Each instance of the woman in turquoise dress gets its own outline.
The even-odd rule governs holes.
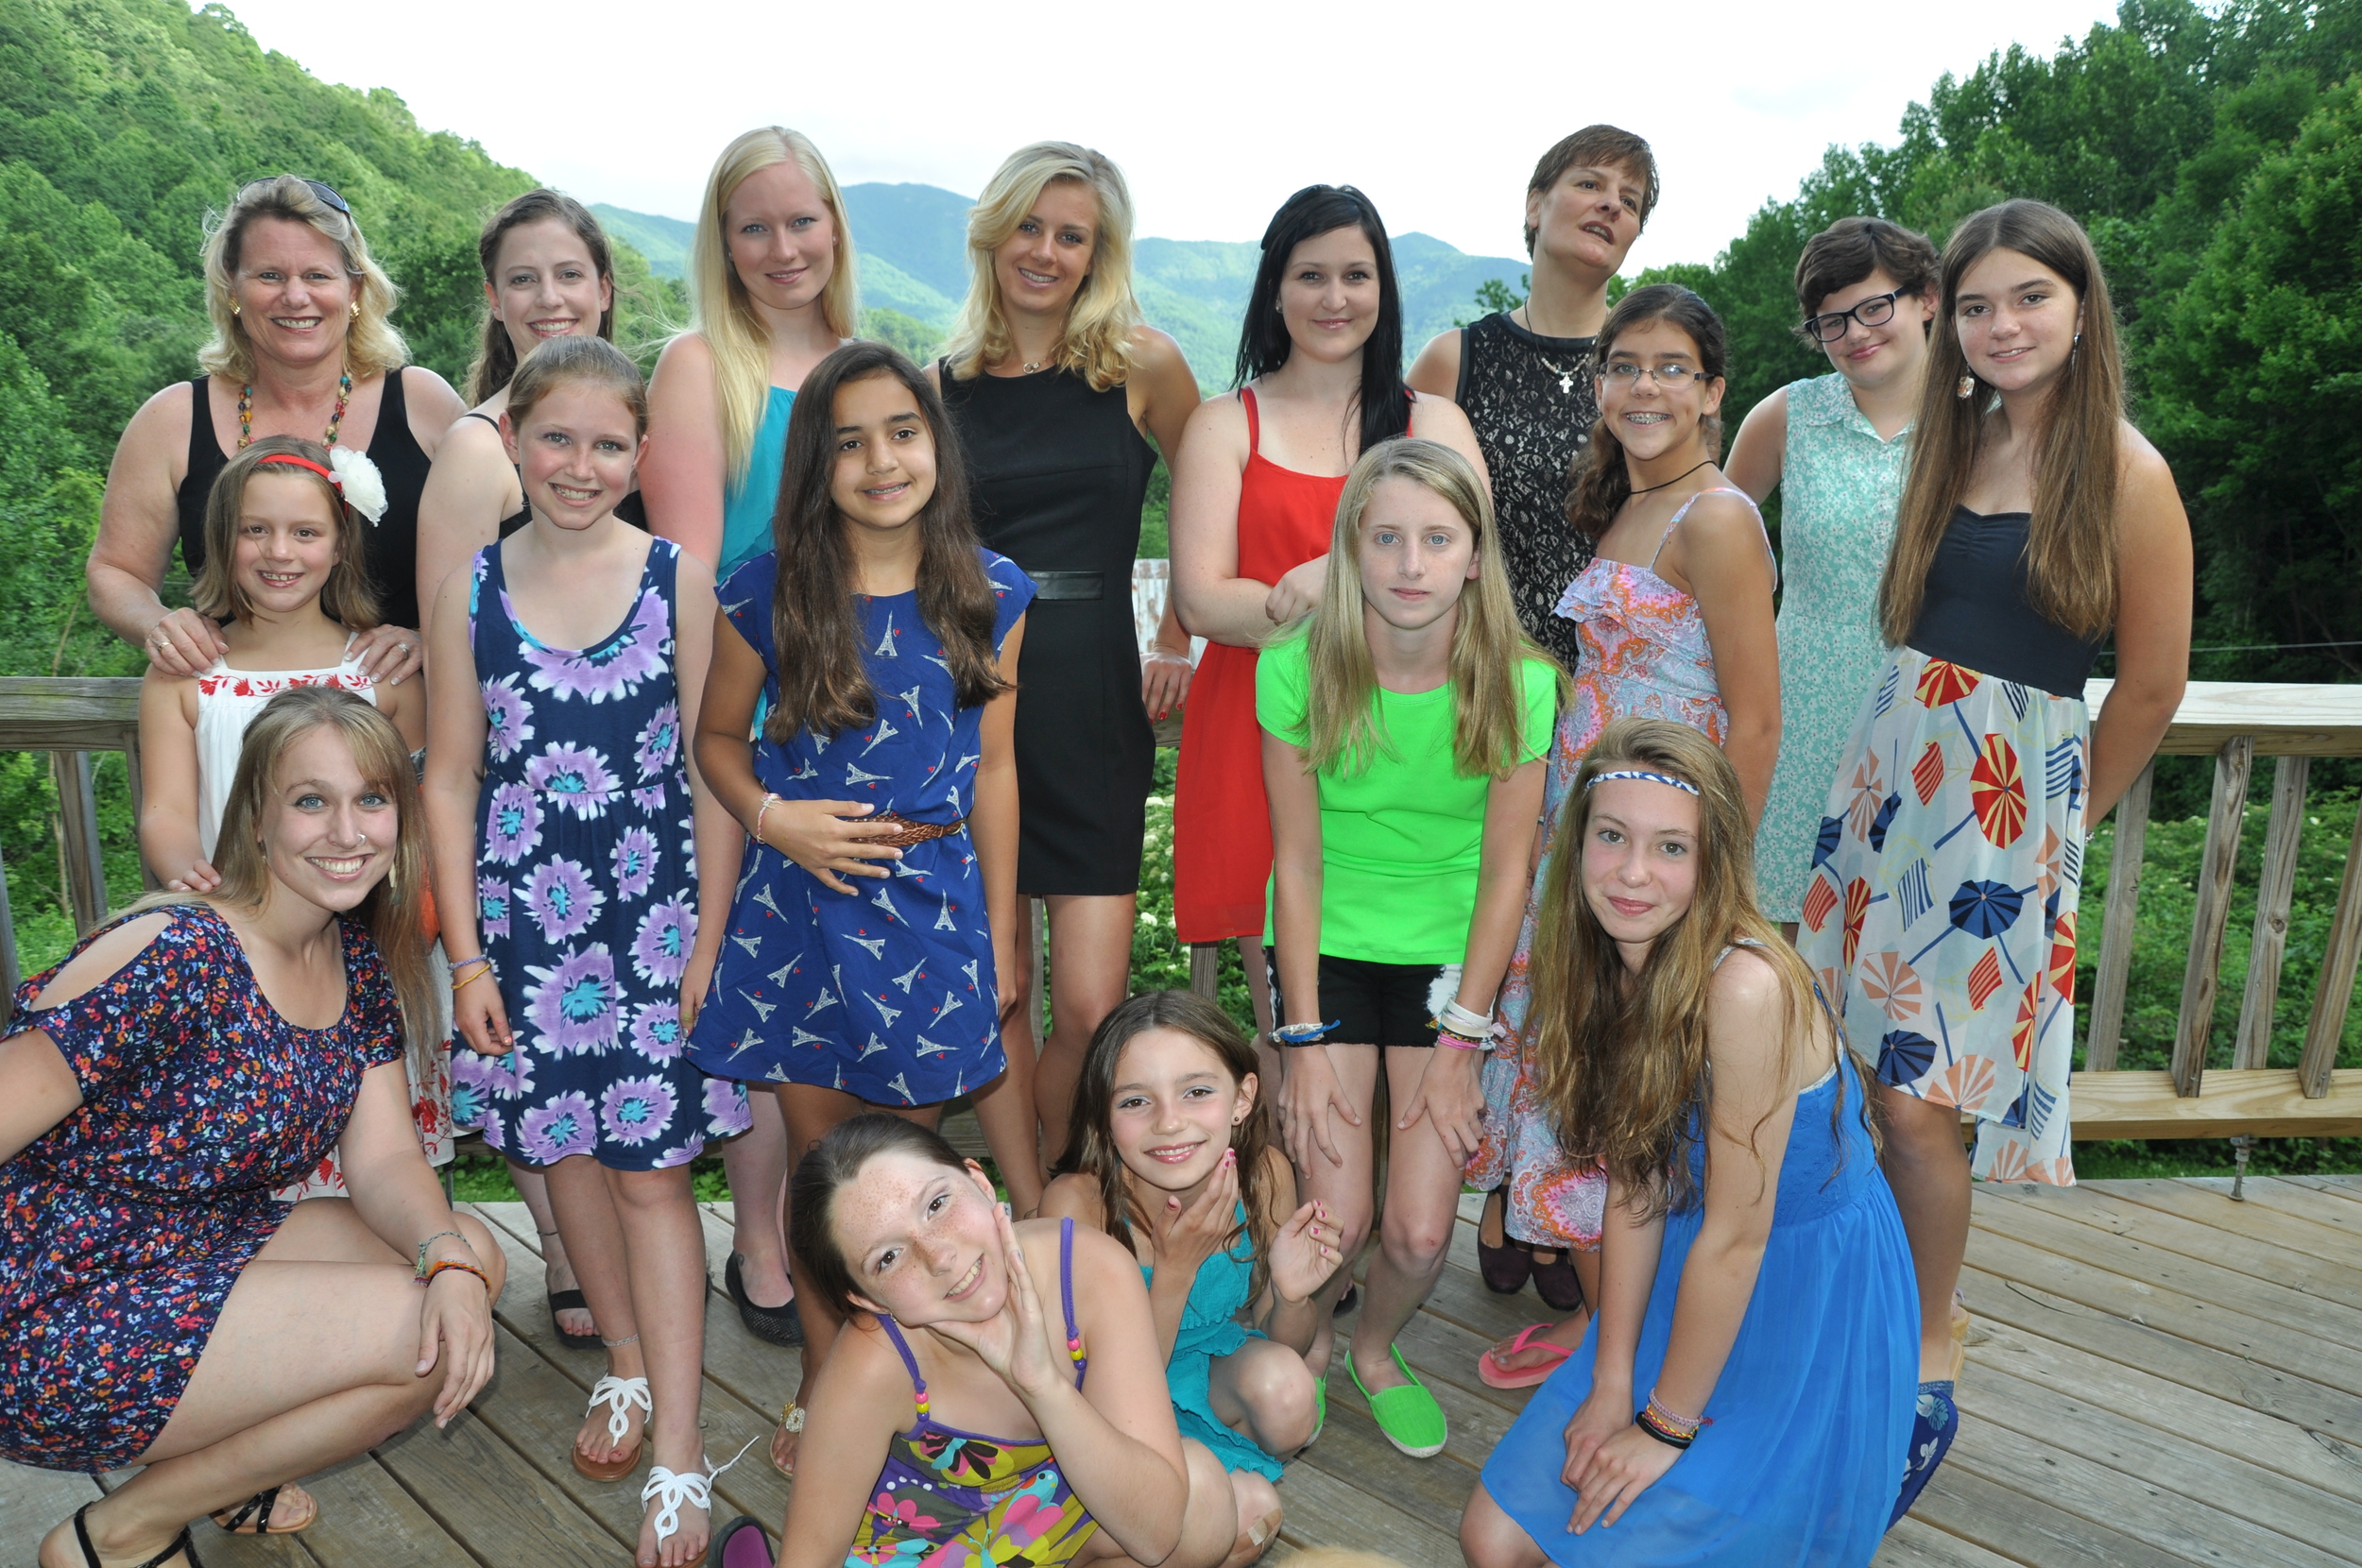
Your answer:
[[[1910,1247],[1871,1140],[1864,1086],[1808,971],[1753,904],[1749,825],[1737,770],[1706,736],[1678,721],[1624,718],[1607,726],[1576,775],[1544,903],[1530,1024],[1545,1094],[1570,1146],[1597,1152],[1609,1172],[1597,1324],[1538,1391],[1491,1455],[1462,1521],[1462,1544],[1471,1568],[1615,1563],[1863,1568],[1876,1553],[1896,1501],[1915,1406]]]
[[[767,125],[744,133],[723,149],[710,175],[692,247],[688,282],[693,325],[667,345],[648,383],[649,436],[641,470],[642,492],[651,530],[710,565],[717,584],[769,549],[790,415],[797,388],[820,361],[856,334],[859,315],[853,242],[841,194],[827,161],[806,136]],[[749,1196],[782,1193],[787,1168],[786,1132],[768,1096],[750,1101],[751,1127],[722,1150],[729,1185],[740,1197],[725,1283],[749,1333],[779,1345],[803,1342],[787,1273],[781,1212],[777,1202]],[[734,856],[707,874],[734,880],[739,867]],[[701,995],[709,976],[692,973],[686,993]]]
[[[1875,604],[1902,492],[1909,430],[1924,383],[1938,264],[1936,249],[1923,236],[1884,220],[1849,216],[1809,240],[1796,266],[1801,334],[1825,351],[1834,373],[1791,383],[1761,401],[1747,417],[1723,472],[1758,502],[1782,489],[1781,545],[1785,592],[1777,622],[1783,721],[1777,762],[1755,845],[1759,907],[1792,938],[1811,866],[1822,810],[1852,724],[1886,656]]]

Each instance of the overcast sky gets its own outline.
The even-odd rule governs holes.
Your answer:
[[[585,0],[561,8],[485,6],[481,0],[401,0],[364,22],[309,0],[230,0],[253,37],[328,80],[399,93],[423,127],[474,138],[493,156],[585,198],[693,220],[707,169],[727,140],[756,124],[781,123],[811,134],[843,181],[924,181],[972,196],[1006,153],[1036,138],[1076,139],[1108,153],[1126,170],[1143,235],[1253,240],[1288,193],[1313,180],[1359,183],[1395,230],[1422,230],[1473,253],[1518,254],[1523,187],[1538,153],[1566,132],[1602,119],[1647,136],[1658,154],[1665,195],[1632,264],[1710,260],[1766,198],[1789,196],[1831,143],[1892,142],[1907,104],[2012,42],[2043,55],[2114,13],[2102,0],[2022,0],[2009,7],[1877,6],[1839,16],[1791,4],[1464,0],[1316,8],[1222,0],[1156,7],[1069,4],[1021,15],[937,0],[833,7],[742,0]]]

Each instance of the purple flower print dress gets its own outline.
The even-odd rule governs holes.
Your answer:
[[[886,879],[855,878],[853,895],[835,892],[768,845],[750,843],[710,990],[698,1014],[690,1053],[707,1070],[755,1082],[791,1082],[832,1087],[876,1104],[932,1104],[985,1085],[1004,1071],[992,939],[974,843],[967,828],[907,846]],[[869,726],[830,737],[802,729],[785,742],[759,736],[752,761],[761,787],[786,799],[855,800],[925,824],[957,823],[974,808],[983,707],[960,707],[941,646],[910,593],[857,599],[862,646],[878,715]],[[772,631],[777,554],[766,551],[735,571],[720,589],[723,612],[766,665],[765,713],[779,696]],[[996,653],[1035,595],[1034,583],[1002,555],[979,551],[996,602],[992,641]]]
[[[454,1051],[454,1119],[481,1129],[488,1144],[534,1166],[588,1153],[611,1169],[652,1169],[683,1165],[702,1151],[706,1139],[742,1132],[750,1124],[742,1089],[732,1081],[708,1078],[683,1057],[677,991],[695,932],[695,879],[689,790],[674,656],[678,547],[652,540],[635,605],[623,625],[589,650],[549,648],[523,627],[508,601],[499,544],[476,554],[469,631],[488,723],[478,843],[478,914],[485,953],[492,959],[518,1048],[503,1059]]]

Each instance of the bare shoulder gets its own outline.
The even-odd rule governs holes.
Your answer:
[[[1086,1226],[1102,1230],[1105,1229],[1105,1218],[1097,1184],[1082,1172],[1071,1172],[1053,1178],[1047,1185],[1038,1217],[1043,1219],[1074,1219],[1079,1228]]]
[[[439,374],[424,366],[413,365],[388,373],[401,378],[410,429],[419,445],[432,457],[454,424],[467,413],[467,405],[455,391]]]
[[[1191,414],[1186,427],[1185,444],[1193,446],[1203,438],[1218,449],[1230,452],[1241,464],[1246,456],[1248,426],[1243,402],[1237,393],[1225,393],[1203,401]]]
[[[1133,366],[1152,378],[1174,373],[1190,374],[1184,351],[1174,338],[1161,330],[1144,324],[1133,329],[1127,340]]]
[[[66,1003],[105,983],[147,948],[174,920],[172,911],[161,910],[125,922],[100,935],[64,965],[34,1002],[36,1008],[45,1010]]]
[[[860,1407],[868,1409],[881,1405],[890,1410],[898,1401],[907,1406],[911,1394],[909,1372],[876,1318],[858,1312],[843,1325],[823,1372],[833,1392],[861,1400]]]
[[[2143,434],[2128,421],[2120,421],[2118,464],[2120,483],[2136,493],[2145,495],[2175,488],[2173,475],[2165,458]]]
[[[1463,411],[1447,396],[1413,388],[1410,394],[1413,402],[1415,422],[1431,428],[1422,429],[1418,434],[1430,438],[1445,438],[1447,431],[1472,432],[1472,428]]]
[[[1761,400],[1749,412],[1741,424],[1741,436],[1759,429],[1768,436],[1784,436],[1788,418],[1789,386],[1784,384]]]
[[[1437,334],[1419,352],[1406,379],[1407,383],[1415,389],[1448,398],[1457,390],[1463,352],[1463,329],[1454,328]]]
[[[651,378],[651,392],[659,381],[676,383],[685,378],[704,377],[710,381],[714,363],[711,349],[699,333],[693,331],[678,333],[669,340],[661,350]]]
[[[1718,1012],[1726,1010],[1741,1015],[1754,1014],[1784,1004],[1786,982],[1779,967],[1761,950],[1748,946],[1736,946],[1716,968],[1709,989],[1710,1005]]]
[[[676,593],[688,593],[701,590],[710,595],[715,591],[717,586],[713,569],[693,552],[678,548],[676,569]]]
[[[1688,537],[1689,552],[1686,558],[1695,560],[1699,543],[1706,543],[1718,548],[1744,543],[1751,550],[1758,550],[1765,534],[1760,513],[1752,501],[1733,487],[1700,492],[1690,503],[1678,531]]]

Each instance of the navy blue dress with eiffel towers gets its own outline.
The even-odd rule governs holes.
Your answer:
[[[934,1104],[985,1084],[1004,1071],[990,926],[973,840],[965,828],[906,847],[886,879],[852,878],[854,894],[839,894],[766,844],[750,842],[711,987],[693,1029],[688,1058],[706,1072],[733,1079],[828,1085],[877,1104]],[[863,652],[878,714],[869,726],[827,737],[803,729],[784,742],[759,736],[753,768],[763,789],[785,799],[855,800],[919,823],[949,824],[973,810],[983,707],[960,707],[943,650],[911,593],[858,599]],[[721,588],[723,613],[766,665],[765,712],[779,697],[772,618],[778,555],[767,551],[734,572]],[[995,654],[1034,596],[1034,584],[1004,556],[979,551],[997,600],[993,639]]]

